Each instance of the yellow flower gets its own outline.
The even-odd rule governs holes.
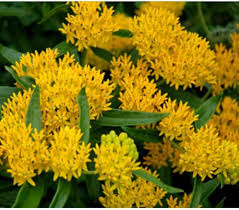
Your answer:
[[[109,208],[130,208],[134,207],[141,208],[151,208],[155,207],[158,203],[162,205],[161,199],[165,196],[167,192],[160,188],[156,186],[152,183],[145,180],[139,177],[138,177],[134,180],[132,180],[128,186],[116,188],[113,184],[112,186],[109,182],[107,182],[102,186],[105,197],[100,197],[99,200],[104,207]],[[145,169],[147,172],[157,177],[159,176],[154,171],[153,174],[150,170]]]
[[[101,145],[106,145],[104,146],[110,145],[112,144],[115,148],[116,151],[117,147],[121,147],[125,149],[127,151],[127,155],[131,157],[132,159],[137,160],[139,155],[137,149],[136,145],[134,144],[134,140],[128,137],[129,136],[125,133],[120,133],[120,134],[118,137],[116,134],[113,130],[107,135],[103,134],[101,137]]]
[[[172,13],[165,9],[158,9],[149,7],[138,17],[136,16],[132,22],[130,30],[133,32],[133,44],[138,50],[140,55],[145,57],[146,60],[151,63],[151,68],[154,70],[153,73],[157,80],[160,76],[169,84],[177,89],[182,85],[184,89],[194,86],[202,88],[206,82],[213,84],[215,83],[215,77],[213,73],[217,67],[217,63],[215,61],[215,53],[211,50],[208,42],[204,39],[198,36],[198,34],[185,31],[179,23],[179,19]]]
[[[172,195],[170,195],[169,199],[166,199],[167,203],[169,208],[188,208],[190,207],[190,203],[192,198],[192,194],[188,195],[185,192],[184,195],[182,199],[183,200],[178,201],[178,199],[176,196],[174,199]],[[199,205],[198,208],[202,206],[200,205]]]
[[[89,156],[91,151],[90,144],[86,145],[84,142],[80,143],[80,141],[82,134],[79,129],[74,128],[64,127],[58,132],[54,132],[54,138],[51,142],[50,154],[51,160],[50,164],[52,169],[54,173],[54,182],[58,177],[62,177],[70,181],[72,177],[79,178],[83,170],[87,171],[87,162],[90,162]]]
[[[132,78],[135,77],[134,80],[135,80],[140,76],[145,77],[145,78],[151,75],[151,71],[149,70],[148,69],[148,64],[142,59],[138,59],[136,65],[133,64],[131,60],[131,56],[125,53],[125,54],[118,57],[117,60],[114,56],[111,62],[112,66],[110,70],[111,72],[112,81],[119,85],[122,88],[126,88],[124,87],[128,85],[126,84],[124,84],[123,79],[126,75],[130,75]]]
[[[87,48],[90,46],[96,47],[97,43],[102,42],[107,42],[111,36],[112,32],[119,30],[119,26],[113,22],[112,15],[114,11],[112,7],[108,9],[104,2],[73,2],[71,8],[73,12],[72,15],[68,13],[66,18],[67,24],[62,23],[62,28],[58,29],[64,34],[66,34],[66,41],[76,45],[80,52],[83,48]]]
[[[183,171],[193,172],[193,178],[197,175],[201,176],[202,181],[207,177],[212,178],[214,174],[216,174],[217,169],[221,168],[222,156],[223,152],[227,148],[222,147],[221,140],[215,130],[212,126],[206,126],[199,129],[196,133],[192,133],[187,140],[183,141],[183,147],[186,153],[181,153],[179,157],[178,168],[179,166],[181,174]]]
[[[168,138],[163,138],[163,142],[154,143],[150,142],[145,142],[144,145],[144,149],[149,151],[147,155],[143,157],[144,161],[143,164],[148,165],[146,166],[151,166],[154,168],[160,169],[163,166],[168,166],[168,162],[167,161],[172,159],[172,155],[173,156],[176,149],[172,146],[171,142],[166,139]]]
[[[215,46],[216,58],[218,64],[218,68],[216,69],[215,70],[214,74],[216,75],[217,81],[215,85],[213,85],[213,90],[214,94],[215,94],[229,87],[231,87],[235,88],[237,85],[239,78],[239,54],[235,53],[231,48],[227,50],[225,46],[221,44]]]
[[[0,124],[0,131],[1,135],[0,140],[0,149],[3,153],[4,162],[6,162],[7,170],[11,175],[14,179],[14,184],[22,185],[27,181],[32,185],[36,185],[32,179],[36,175],[41,173],[43,170],[48,171],[49,169],[49,157],[48,146],[45,140],[44,130],[37,134],[36,128],[33,133],[31,125],[27,126],[25,125],[27,108],[33,91],[29,89],[28,91],[24,91],[22,95],[20,92],[16,95],[15,93],[2,107],[2,118]]]
[[[217,111],[218,115],[215,114],[208,123],[209,125],[213,125],[217,130],[219,134],[219,136],[228,141],[230,141],[235,142],[239,147],[239,105],[237,101],[236,100],[229,97],[225,97],[223,101],[221,102],[217,108]]]
[[[113,55],[118,56],[122,51],[129,50],[133,47],[132,42],[132,38],[124,37],[120,37],[112,34],[107,42],[103,42],[100,40],[98,44],[97,42],[97,47],[102,48],[112,53]],[[99,69],[108,69],[112,66],[109,63],[95,55],[90,49],[87,50],[86,59],[86,63],[94,66]],[[114,23],[118,25],[120,29],[129,29],[129,26],[131,18],[122,13],[118,13],[115,15],[113,15],[112,19],[113,23]]]
[[[86,87],[86,92],[90,109],[90,118],[91,120],[99,118],[102,112],[111,109],[109,100],[113,97],[111,94],[115,86],[108,81],[110,80],[104,81],[104,74],[94,68],[87,66],[81,67],[78,63],[74,63],[74,57],[67,54],[61,59],[57,60],[58,52],[55,50],[48,49],[39,53],[36,50],[35,54],[31,53],[22,56],[21,60],[12,67],[19,76],[31,76],[36,80],[36,84],[40,85],[41,91],[40,97],[41,105],[43,128],[51,136],[53,131],[59,130],[63,126],[67,126],[74,127],[78,125],[79,117],[79,107],[77,101],[77,96],[82,87]]]
[[[163,118],[160,122],[157,128],[160,132],[160,135],[164,135],[171,140],[175,139],[179,140],[183,140],[189,135],[193,132],[193,124],[198,118],[198,116],[194,114],[194,112],[187,104],[187,103],[183,104],[181,100],[179,104],[176,103],[176,100],[173,101],[169,98],[162,107],[159,107],[160,112],[167,112],[171,114],[167,117]]]
[[[181,15],[185,5],[185,2],[145,2],[147,3],[142,3],[142,5],[141,5],[139,10],[135,12],[139,15],[145,11],[146,9],[146,8],[150,7],[157,8],[163,8],[168,10],[172,12],[176,15],[179,16]]]
[[[139,165],[129,152],[128,148],[120,144],[117,144],[117,140],[116,139],[112,141],[112,137],[108,136],[109,137],[106,136],[102,137],[102,142],[100,146],[97,143],[95,148],[93,149],[97,157],[94,159],[95,165],[95,170],[99,175],[99,180],[107,180],[113,183],[117,186],[119,186],[128,185],[130,181],[132,176],[132,172],[139,169]],[[111,141],[108,143],[105,142],[109,142],[105,139],[110,139]],[[118,138],[122,138],[124,137],[120,137]],[[135,157],[134,154],[133,157]]]

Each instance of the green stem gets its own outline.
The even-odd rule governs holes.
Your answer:
[[[212,88],[210,87],[207,92],[203,97],[203,98],[201,99],[206,100],[211,93],[212,92]]]
[[[210,32],[205,21],[205,20],[202,10],[201,6],[201,2],[197,2],[198,15],[199,15],[202,26],[203,29],[206,34],[207,38],[210,39]]]
[[[82,174],[88,175],[92,175],[96,174],[96,171],[82,171]]]
[[[170,140],[172,145],[174,145],[172,146],[176,148],[183,153],[185,153],[185,150],[181,147],[173,140],[172,141]]]

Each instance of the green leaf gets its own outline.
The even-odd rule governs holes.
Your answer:
[[[5,68],[12,76],[21,87],[27,90],[27,89],[31,88],[34,83],[35,85],[35,81],[34,78],[33,78],[29,76],[25,76],[19,77],[17,74],[11,67],[5,66]]]
[[[100,119],[96,121],[96,124],[103,126],[127,126],[131,126],[138,125],[155,123],[161,120],[169,115],[168,113],[160,113],[146,112],[132,111],[128,111],[116,109],[113,109],[109,111],[103,113],[103,116],[99,118]]]
[[[131,60],[135,66],[137,63],[137,61],[140,57],[138,50],[135,48],[133,49],[132,49],[130,53],[131,57]]]
[[[30,184],[26,182],[20,189],[18,193],[15,201],[12,207],[13,208],[35,208],[39,206],[41,199],[44,193],[44,181],[43,177],[37,177],[36,186],[34,187],[30,185]]]
[[[75,46],[70,43],[66,43],[64,40],[63,42],[61,42],[54,47],[53,50],[58,49],[58,54],[59,52],[58,56],[61,56],[67,53],[68,52],[72,52],[75,48]]]
[[[181,100],[184,104],[185,103],[187,102],[189,106],[195,109],[199,107],[204,101],[202,99],[195,95],[191,93],[180,88],[177,90],[173,87],[171,87],[168,85],[164,83],[159,86],[159,88],[162,92],[163,93],[167,93],[169,98],[177,100],[178,104]]]
[[[12,186],[12,181],[9,181],[5,179],[1,179],[0,182],[0,190],[4,190],[2,189],[8,188]]]
[[[57,189],[57,190],[49,206],[49,208],[60,208],[64,207],[65,203],[66,203],[71,191],[71,182],[69,182],[61,178],[58,180]]]
[[[88,175],[86,178],[86,184],[89,197],[89,199],[95,202],[97,202],[98,199],[101,193],[100,189],[101,187],[100,183],[98,179],[98,175],[96,174],[92,175]]]
[[[172,187],[172,186],[167,185],[157,178],[152,175],[141,169],[135,171],[133,171],[133,174],[146,180],[147,181],[151,182],[156,185],[163,189],[169,193],[173,194],[174,193],[178,193],[185,192],[181,189]]]
[[[216,111],[216,108],[220,100],[222,95],[218,95],[210,98],[202,104],[196,109],[195,114],[198,114],[199,116],[198,120],[195,123],[195,128],[198,129],[202,126],[203,126],[209,121]]]
[[[37,85],[30,100],[26,116],[26,125],[32,124],[32,128],[34,129],[36,128],[39,133],[42,127],[41,115],[40,100],[40,90],[39,85]]]
[[[159,135],[159,132],[157,130],[151,129],[138,129],[130,127],[123,126],[122,129],[123,130],[131,137],[136,141],[147,142],[153,142],[157,143],[161,141],[162,141],[162,139]]]
[[[0,44],[0,54],[7,60],[12,64],[14,64],[18,61],[19,61],[22,55],[22,53],[12,49],[4,46]]]
[[[54,8],[47,13],[48,14],[44,16],[41,20],[41,21],[38,22],[38,24],[41,24],[46,21],[51,17],[57,13],[63,11],[65,12],[69,6],[65,4],[61,4],[63,5],[59,5]]]
[[[133,36],[132,32],[126,29],[121,29],[117,31],[112,33],[112,35],[126,38],[131,38]]]
[[[19,90],[19,88],[7,86],[0,86],[0,97],[3,98],[1,97],[7,98],[11,96],[12,96],[13,93],[17,93]]]
[[[199,177],[196,177],[194,180],[194,185],[193,189],[192,198],[190,205],[191,208],[197,208],[199,204],[203,203],[216,189],[219,185],[220,183],[217,179],[217,178],[214,179],[204,183],[202,182],[201,181]]]
[[[104,49],[96,47],[90,47],[90,48],[93,52],[94,54],[101,58],[110,63],[113,57],[113,54],[110,52]]]
[[[9,16],[13,16],[20,17],[25,16],[31,14],[30,11],[25,8],[9,7],[4,6],[0,6],[0,17]]]
[[[86,144],[89,142],[90,134],[90,121],[89,106],[87,97],[86,93],[85,88],[82,88],[80,92],[79,93],[78,98],[78,102],[80,109],[79,123],[79,127],[83,133],[82,139],[84,140]]]
[[[223,197],[223,199],[217,204],[215,208],[223,208],[224,206],[224,202],[226,198],[227,197]]]

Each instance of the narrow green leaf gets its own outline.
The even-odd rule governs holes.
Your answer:
[[[22,55],[22,53],[12,49],[4,46],[0,44],[0,54],[7,60],[12,64],[14,64],[18,61],[19,61]]]
[[[197,208],[200,203],[202,194],[202,187],[200,178],[197,176],[198,177],[194,178],[194,184],[193,188],[192,197],[190,204],[190,208]]]
[[[223,199],[217,204],[215,208],[223,208],[224,206],[224,202],[226,198],[227,197],[223,197]]]
[[[35,85],[35,81],[34,78],[33,78],[29,76],[25,76],[19,77],[16,73],[11,67],[5,66],[5,68],[12,76],[21,87],[27,90],[27,89],[31,88],[34,83]]]
[[[1,179],[0,182],[0,190],[3,190],[4,189],[12,186],[12,181],[9,181],[5,179]]]
[[[103,116],[99,118],[100,119],[96,121],[96,124],[103,126],[127,126],[131,126],[138,125],[155,123],[161,120],[169,115],[168,113],[160,113],[146,112],[132,111],[128,111],[116,109],[113,109],[109,111],[103,113]]]
[[[192,199],[190,205],[191,208],[197,208],[199,204],[203,203],[216,189],[219,185],[220,183],[217,179],[217,178],[214,179],[204,183],[202,182],[201,181],[199,177],[196,177],[194,180],[194,186],[192,195]]]
[[[61,56],[67,53],[68,52],[70,52],[75,49],[75,46],[70,43],[66,43],[64,40],[63,42],[61,42],[54,47],[53,50],[57,49],[59,54],[57,55],[60,56]]]
[[[137,61],[140,57],[138,50],[135,48],[133,48],[130,53],[131,57],[131,60],[135,66],[137,63]]]
[[[40,100],[40,90],[39,85],[37,85],[30,100],[26,116],[26,125],[32,124],[32,128],[34,129],[36,128],[39,133],[42,127],[41,115]]]
[[[69,182],[61,178],[58,180],[57,189],[57,190],[49,206],[49,208],[60,208],[64,207],[65,203],[66,203],[71,191],[71,182]]]
[[[89,197],[89,199],[95,202],[97,202],[98,199],[101,193],[100,189],[101,187],[100,183],[98,179],[98,175],[94,174],[95,175],[88,175],[86,178],[86,182],[87,190]]]
[[[7,86],[0,86],[0,95],[1,99],[2,97],[6,98],[10,97],[13,93],[17,93],[19,90],[19,88]]]
[[[136,141],[149,142],[153,142],[157,143],[161,141],[162,141],[162,139],[159,135],[159,132],[157,130],[151,129],[138,129],[130,127],[122,126],[121,128],[131,137]]]
[[[121,29],[117,31],[112,33],[112,35],[126,38],[131,38],[133,36],[132,32],[126,29]]]
[[[18,193],[15,201],[12,207],[13,208],[34,208],[38,207],[39,204],[42,197],[44,193],[44,181],[43,177],[37,177],[36,186],[34,187],[29,184],[26,182],[20,189]]]
[[[86,144],[89,142],[90,134],[90,123],[89,106],[88,101],[86,93],[85,88],[82,88],[80,92],[79,93],[78,98],[78,102],[80,109],[79,123],[79,127],[83,133],[82,139],[84,140]]]
[[[46,21],[51,17],[57,13],[63,11],[65,12],[69,6],[65,4],[61,4],[63,5],[59,5],[54,8],[47,13],[48,14],[44,16],[41,20],[41,21],[38,22],[38,24],[41,24]]]
[[[172,187],[172,186],[167,185],[157,178],[143,170],[139,169],[140,170],[133,171],[133,174],[146,180],[149,181],[163,189],[169,193],[173,194],[174,193],[178,193],[185,192],[181,189]]]
[[[209,121],[216,111],[216,108],[220,100],[222,95],[218,95],[210,98],[202,104],[197,108],[195,114],[198,114],[199,116],[198,120],[195,123],[195,128],[198,129],[202,126],[203,126]]]
[[[93,52],[94,54],[101,58],[110,63],[113,57],[112,53],[104,49],[96,47],[90,47],[90,48]]]

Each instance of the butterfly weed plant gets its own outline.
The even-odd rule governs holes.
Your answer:
[[[43,49],[20,50],[5,41],[0,46],[1,62],[6,70],[5,76],[15,81],[14,86],[0,86],[1,117],[0,124],[0,197],[3,207],[154,207],[215,207],[210,201],[211,194],[228,186],[238,186],[239,178],[239,105],[238,99],[239,51],[239,34],[235,24],[234,30],[228,36],[229,43],[225,44],[225,40],[218,42],[214,32],[207,24],[208,16],[204,15],[205,5],[201,3],[169,2],[138,2],[131,4],[131,10],[127,11],[127,3],[83,2],[65,3],[24,3],[19,7],[13,3],[1,3],[5,16],[17,16],[27,28],[35,24],[46,26],[48,23],[56,26],[55,37],[61,36],[62,40]],[[191,6],[198,12],[198,31],[188,26],[191,16],[187,9]],[[42,17],[32,16],[41,7]],[[183,177],[183,184],[176,181],[175,174],[178,180]],[[10,199],[4,200],[3,193]],[[31,23],[25,22],[28,16]],[[237,6],[230,3],[236,11]],[[223,205],[224,199],[217,206]],[[209,5],[206,14],[211,10]]]

